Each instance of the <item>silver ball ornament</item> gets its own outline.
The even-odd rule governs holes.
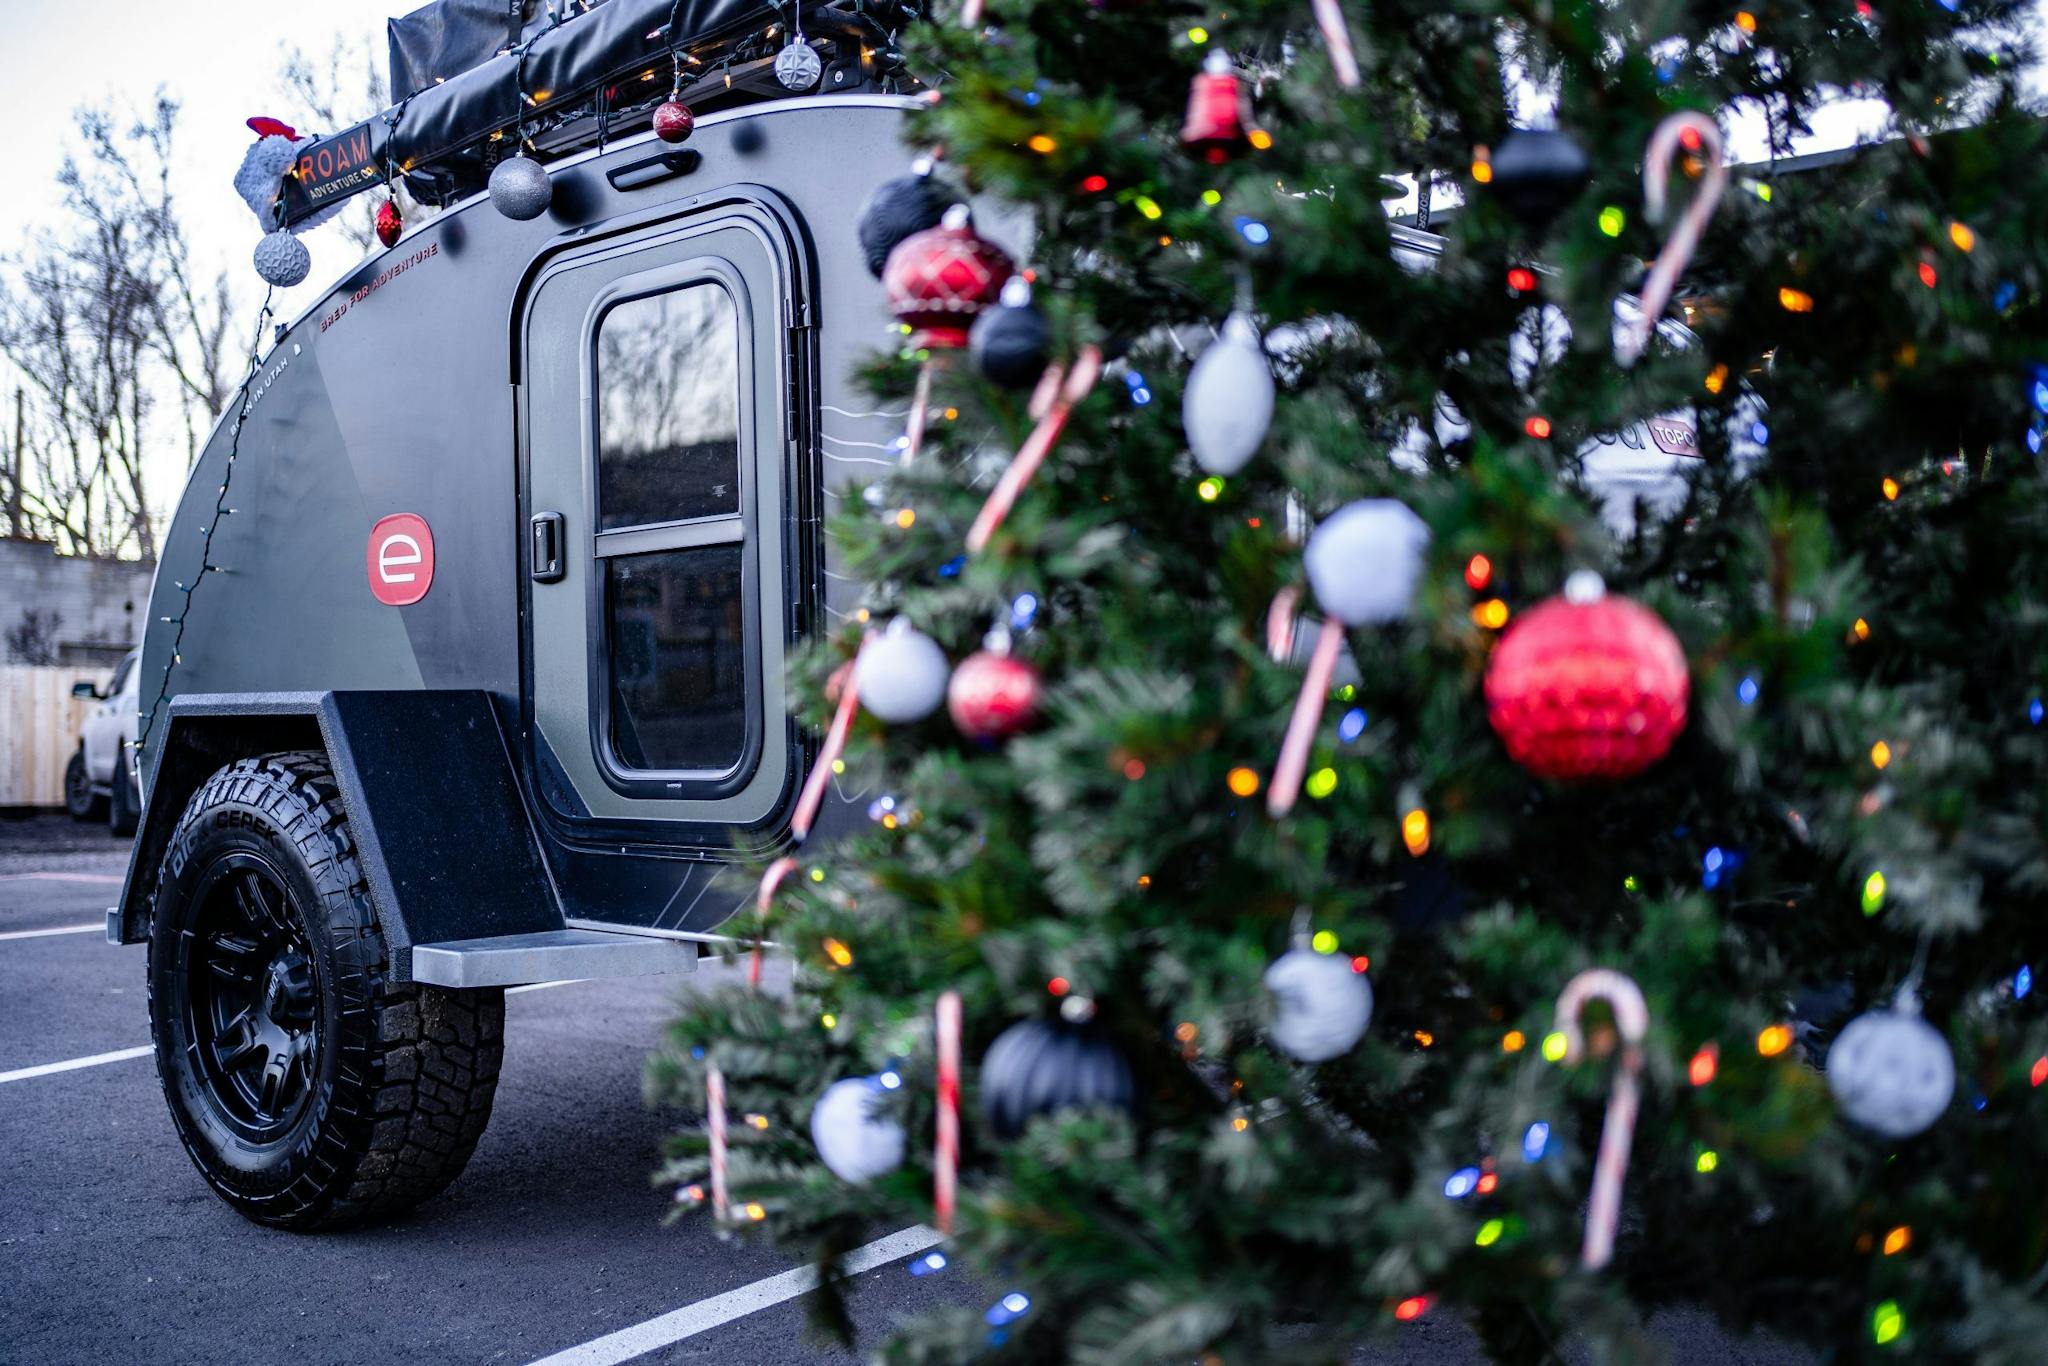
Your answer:
[[[1367,1031],[1373,1007],[1373,995],[1365,974],[1355,971],[1348,957],[1319,953],[1307,948],[1294,948],[1275,960],[1265,972],[1264,982],[1273,999],[1273,1017],[1268,1031],[1273,1041],[1285,1053],[1303,1062],[1323,1062],[1348,1052]]]
[[[875,717],[892,724],[915,722],[932,714],[943,701],[952,671],[944,652],[931,638],[916,630],[907,619],[898,617],[866,649],[859,658],[856,677],[860,703]]]
[[[488,193],[494,207],[507,218],[525,222],[538,217],[550,208],[554,185],[545,168],[531,158],[515,155],[500,162],[492,171],[488,180]]]
[[[828,1087],[813,1108],[810,1124],[813,1141],[825,1166],[842,1180],[857,1185],[896,1169],[903,1161],[906,1148],[906,1132],[894,1118],[876,1115],[874,1108],[882,1094],[881,1083],[874,1077],[842,1079]]]
[[[1218,338],[1206,348],[1191,370],[1183,399],[1183,424],[1190,451],[1205,472],[1226,476],[1235,474],[1252,458],[1265,438],[1274,411],[1275,386],[1257,329],[1248,315],[1238,311],[1227,318]]]
[[[1404,504],[1391,498],[1351,502],[1327,518],[1312,532],[1303,557],[1312,589],[1323,610],[1350,626],[1381,624],[1403,618],[1409,613],[1430,537],[1428,526]]]
[[[256,246],[253,258],[256,271],[266,283],[282,288],[294,287],[307,279],[311,266],[310,253],[304,244],[289,232],[278,230],[266,234]]]
[[[1955,1074],[1951,1050],[1942,1035],[1914,1012],[1881,1009],[1865,1013],[1848,1023],[1828,1050],[1826,1066],[1829,1085],[1843,1114],[1860,1126],[1888,1138],[1901,1139],[1922,1133],[1946,1111],[1954,1092]]]
[[[810,90],[818,84],[823,72],[823,63],[815,48],[804,42],[793,40],[777,53],[773,63],[773,70],[779,82],[788,89],[799,93]]]

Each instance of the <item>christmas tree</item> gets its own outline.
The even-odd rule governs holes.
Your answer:
[[[905,46],[941,95],[909,118],[907,155],[944,149],[931,176],[892,184],[862,222],[910,336],[868,379],[920,427],[899,466],[830,524],[837,554],[868,587],[862,614],[817,643],[789,680],[793,709],[822,732],[847,701],[839,789],[870,801],[866,828],[772,868],[758,933],[795,961],[792,994],[734,990],[693,1000],[653,1070],[653,1091],[701,1112],[708,1080],[724,1091],[720,1212],[815,1257],[825,1272],[878,1229],[942,1222],[963,1302],[898,1328],[888,1361],[1328,1360],[1423,1315],[1460,1317],[1499,1361],[1656,1359],[1647,1314],[1683,1302],[1859,1360],[2036,1361],[2046,1338],[2048,1021],[2028,967],[2047,953],[2048,507],[2039,452],[2048,418],[2048,138],[2021,98],[2025,9],[2002,0],[1833,0],[1819,7],[1477,3],[995,3],[972,15],[943,0]],[[1848,156],[1794,158],[1817,113],[1850,96],[1883,99],[1885,128]],[[968,195],[1029,211],[1025,237],[937,215]],[[713,1136],[692,1126],[661,1178],[703,1195]],[[1426,187],[1410,233],[1393,213],[1419,167]],[[975,279],[935,304],[931,282],[967,262]],[[816,1312],[844,1335],[847,1308],[829,1283]],[[1766,160],[1731,164],[1737,135],[1768,144]]]

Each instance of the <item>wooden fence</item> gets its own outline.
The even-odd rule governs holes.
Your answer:
[[[71,697],[73,683],[87,680],[104,687],[112,675],[109,670],[88,666],[46,666],[0,665],[0,807],[61,807],[64,801],[64,769],[77,747],[81,725],[93,701]]]

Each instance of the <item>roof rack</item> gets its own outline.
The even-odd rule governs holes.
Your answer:
[[[819,56],[823,74],[812,89],[832,93],[918,89],[892,39],[900,26],[924,14],[924,0],[611,0],[582,9],[564,4],[520,42],[453,76],[412,92],[384,112],[304,146],[281,188],[283,223],[289,228],[364,190],[401,178],[414,198],[440,207],[483,188],[493,167],[522,143],[528,153],[546,161],[640,130],[672,92],[697,113],[807,92],[786,87],[774,73],[775,56],[799,35]]]

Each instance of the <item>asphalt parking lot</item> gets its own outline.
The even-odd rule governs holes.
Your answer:
[[[666,1197],[647,1183],[664,1127],[679,1118],[650,1111],[641,1100],[641,1069],[675,993],[717,979],[715,963],[695,977],[565,984],[508,996],[506,1058],[491,1125],[464,1175],[445,1194],[398,1223],[334,1235],[285,1234],[248,1224],[210,1194],[175,1141],[149,1054],[141,949],[107,946],[101,926],[125,868],[126,852],[99,827],[41,816],[0,825],[0,1362],[534,1362],[562,1352],[584,1361],[797,1363],[854,1363],[860,1355],[807,1342],[792,1261],[760,1245],[719,1240],[701,1215],[665,1228]],[[902,1259],[918,1246],[914,1235],[880,1249],[854,1303],[866,1348],[899,1316],[986,1289],[952,1274],[913,1279]],[[1353,1358],[1363,1366],[1467,1366],[1482,1361],[1456,1320],[1431,1316]],[[1730,1344],[1699,1315],[1676,1314],[1655,1325],[1674,1362],[1780,1366],[1803,1358],[1768,1344]]]

